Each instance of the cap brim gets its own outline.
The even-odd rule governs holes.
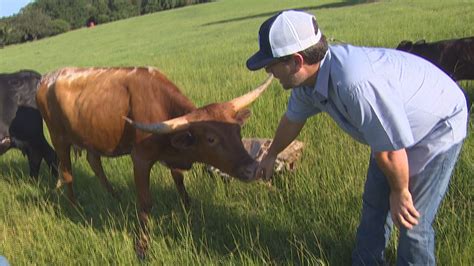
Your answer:
[[[264,67],[273,61],[276,58],[273,58],[273,57],[263,53],[259,50],[259,51],[249,58],[246,63],[247,68],[252,71],[258,70]]]

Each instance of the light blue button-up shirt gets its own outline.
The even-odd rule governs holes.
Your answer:
[[[309,117],[321,112],[327,112],[341,128],[359,142],[369,145],[374,152],[395,150],[406,148],[409,162],[410,175],[416,174],[423,170],[427,163],[438,154],[463,140],[467,133],[467,105],[463,93],[454,81],[438,68],[427,61],[411,54],[391,49],[360,47],[348,45],[339,45],[330,47],[320,66],[315,87],[299,87],[292,90],[286,114],[291,121],[303,122]]]

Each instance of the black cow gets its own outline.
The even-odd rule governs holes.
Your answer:
[[[474,80],[474,37],[465,37],[467,38],[445,40],[429,43],[424,40],[417,41],[416,43],[404,40],[398,45],[396,49],[412,53],[424,58],[436,65],[445,72],[453,79],[457,81],[462,80]]]
[[[44,158],[53,175],[57,176],[57,166],[58,162],[56,154],[46,140],[43,131],[43,120],[36,104],[36,90],[41,79],[41,75],[35,71],[27,70],[23,70],[15,73],[0,74],[0,155],[3,154],[11,148],[15,148],[19,149],[27,156],[30,170],[30,176],[34,177],[38,177],[41,162]]]

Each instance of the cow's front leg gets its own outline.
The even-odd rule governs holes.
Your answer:
[[[139,225],[137,228],[135,243],[135,250],[137,255],[140,259],[144,259],[146,255],[147,250],[149,246],[148,217],[151,210],[152,204],[150,190],[149,185],[150,175],[150,171],[153,164],[152,162],[140,159],[139,157],[132,154],[132,158],[134,171],[134,177],[138,202],[138,211]]]
[[[190,199],[184,185],[184,178],[183,171],[178,169],[170,169],[173,178],[177,189],[181,199],[186,209],[189,209],[190,203]]]
[[[28,146],[25,153],[26,153],[28,161],[29,166],[30,176],[36,179],[38,178],[42,159],[41,153],[36,149],[34,147]]]
[[[58,166],[59,162],[56,153],[46,141],[44,138],[39,149],[41,151],[43,159],[44,159],[49,167],[50,171],[50,174],[54,177],[58,177]]]

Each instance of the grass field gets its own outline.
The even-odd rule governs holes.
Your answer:
[[[32,69],[44,73],[65,66],[155,66],[167,74],[197,106],[230,99],[249,91],[267,76],[263,71],[251,72],[246,69],[245,60],[258,48],[257,35],[259,25],[267,18],[282,9],[299,8],[315,14],[323,31],[330,40],[368,46],[395,47],[403,39],[432,41],[474,35],[474,0],[447,0],[383,1],[367,4],[354,4],[350,1],[278,0],[224,0],[129,19],[86,29],[81,29],[47,39],[0,49],[0,72],[12,72],[21,69]],[[360,214],[361,198],[369,154],[368,148],[358,144],[345,135],[325,114],[309,120],[299,139],[306,144],[303,157],[296,172],[277,175],[272,188],[260,183],[243,184],[237,181],[227,183],[206,173],[200,164],[187,173],[185,183],[192,200],[190,212],[183,210],[169,172],[158,164],[152,169],[151,190],[154,197],[151,228],[152,240],[149,256],[145,263],[153,265],[260,265],[265,264],[348,265]],[[103,159],[105,171],[122,198],[118,201],[105,192],[84,158],[78,158],[73,163],[79,207],[73,208],[67,201],[62,190],[54,190],[55,180],[49,177],[44,166],[39,181],[32,181],[28,176],[27,160],[17,151],[11,151],[0,157],[0,253],[7,257],[12,265],[105,265],[138,265],[133,248],[133,231],[136,221],[136,203],[130,158]],[[436,254],[439,265],[474,265],[474,138],[471,132],[466,141],[446,197],[435,221],[437,233]],[[288,95],[275,81],[270,88],[252,107],[253,116],[243,128],[243,137],[271,137],[285,108]],[[396,249],[393,238],[387,254],[390,264],[395,263]],[[474,100],[474,82],[462,83]]]

